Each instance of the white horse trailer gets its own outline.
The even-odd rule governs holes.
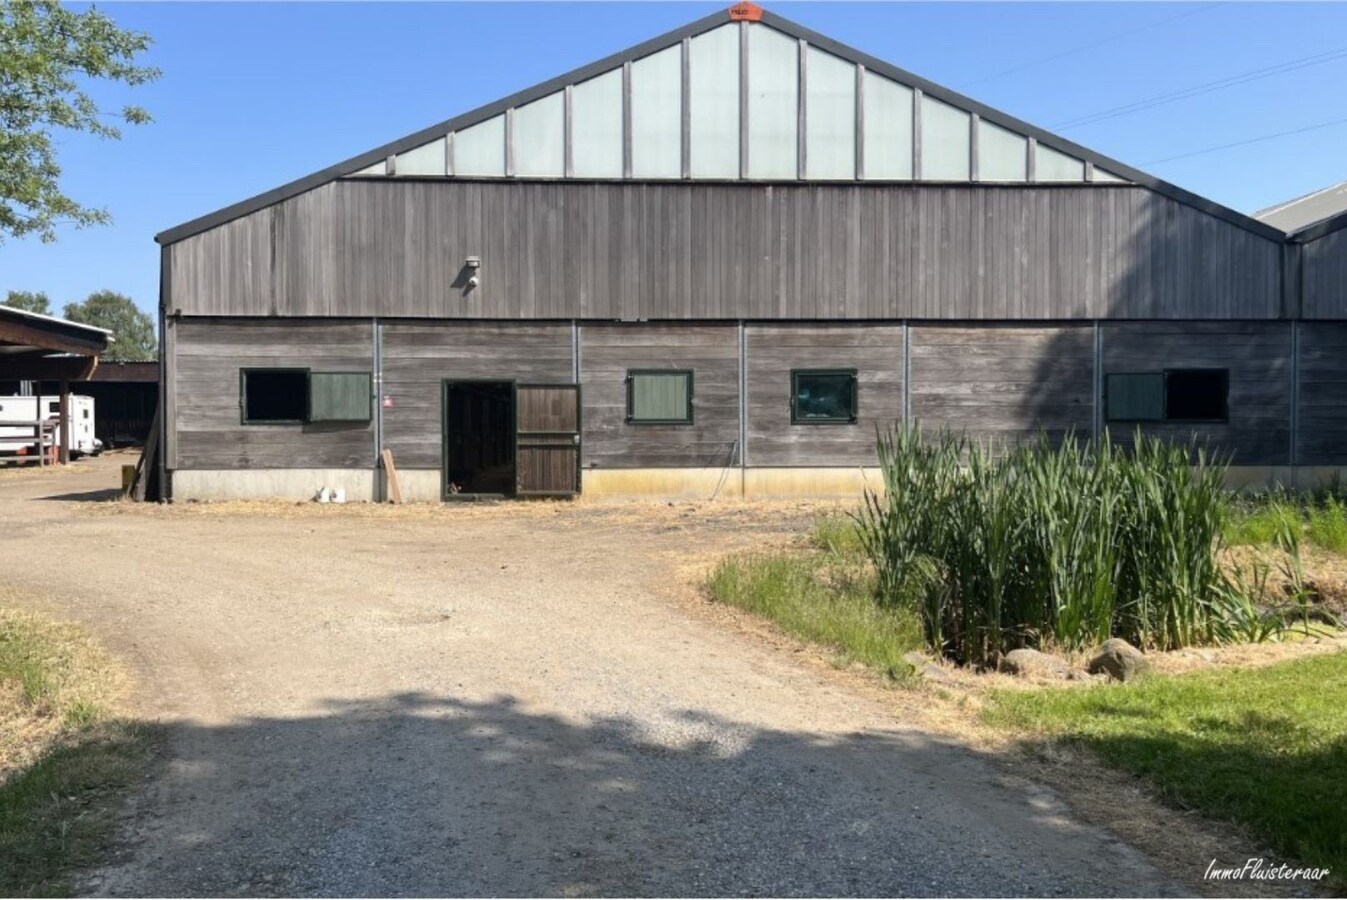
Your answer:
[[[26,455],[38,453],[36,426],[38,422],[56,422],[60,417],[60,398],[49,395],[40,396],[0,396],[0,455]],[[102,442],[95,437],[94,400],[90,396],[70,394],[69,399],[71,423],[70,450],[72,458],[87,454],[96,456],[103,448]],[[54,429],[54,446],[61,446],[61,425]]]

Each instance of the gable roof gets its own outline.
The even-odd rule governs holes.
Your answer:
[[[1287,235],[1287,241],[1304,244],[1317,240],[1330,234],[1347,228],[1347,210],[1336,215],[1320,220]]]
[[[163,246],[174,243],[344,177],[365,174],[391,156],[403,154],[546,97],[736,21],[757,22],[783,34],[930,97],[1073,158],[1107,174],[1107,180],[1129,181],[1264,237],[1281,241],[1285,234],[1277,228],[1164,181],[836,41],[750,3],[739,3],[727,10],[716,12],[689,24],[489,104],[431,126],[261,194],[161,232],[154,239]]]
[[[1323,220],[1347,211],[1347,180],[1275,205],[1254,213],[1255,218],[1288,232],[1298,231]]]

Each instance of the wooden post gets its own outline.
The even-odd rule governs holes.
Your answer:
[[[60,463],[64,465],[69,464],[70,460],[71,437],[70,416],[70,395],[69,384],[68,380],[61,380],[60,385],[59,425],[60,429]]]
[[[35,381],[35,419],[38,423],[35,429],[36,445],[35,445],[40,467],[46,466],[47,462],[46,458],[47,448],[43,440],[44,430],[42,423],[44,419],[41,391],[41,381]]]
[[[384,448],[381,453],[387,485],[389,501],[394,504],[402,504],[402,493],[391,450]]]

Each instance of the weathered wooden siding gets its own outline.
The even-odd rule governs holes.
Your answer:
[[[945,429],[978,440],[1014,442],[1033,438],[1041,431],[1056,441],[1069,430],[1088,437],[1093,422],[1093,327],[1080,325],[1042,326],[1003,325],[985,326],[913,326],[910,331],[910,415],[927,432]]]
[[[1194,437],[1207,446],[1234,454],[1231,461],[1238,465],[1287,465],[1290,460],[1291,388],[1291,327],[1289,323],[1120,323],[1101,325],[1103,373],[1151,372],[1177,368],[1229,368],[1228,423],[1222,424],[1161,423],[1144,425],[1144,432],[1182,442]],[[1110,425],[1111,435],[1121,443],[1129,443],[1135,424]]]
[[[739,412],[738,327],[731,325],[647,325],[585,325],[580,329],[583,449],[583,467],[624,468],[693,466],[702,468],[738,464]],[[664,368],[693,370],[693,425],[627,424],[626,419],[627,370]]]
[[[746,328],[747,358],[747,461],[750,466],[788,466],[875,465],[877,428],[887,429],[902,418],[903,329],[902,325],[819,325],[751,325]],[[791,373],[792,369],[855,368],[858,381],[858,422],[850,425],[791,425]]]
[[[1143,188],[1113,185],[1025,185],[815,184],[803,185],[407,181],[337,181],[170,246],[171,307],[189,314],[529,319],[1040,319],[1135,318],[1254,319],[1278,317],[1280,297],[1280,244]],[[462,266],[468,255],[482,258],[481,286],[467,291]]]
[[[1308,319],[1347,319],[1347,229],[1341,229],[1304,245],[1302,263],[1303,316]]]
[[[1299,346],[1300,352],[1298,412],[1297,463],[1305,465],[1347,465],[1347,323],[1307,323],[1299,323]]]
[[[393,451],[397,466],[404,468],[440,468],[443,458],[441,392],[444,379],[494,379],[543,384],[573,383],[572,341],[570,323],[398,322],[382,324],[383,395],[391,398],[393,406],[383,409],[383,444]]]
[[[170,466],[175,469],[311,468],[373,467],[375,457],[372,423],[325,423],[302,425],[241,425],[240,369],[302,367],[320,371],[373,371],[373,334],[371,321],[244,319],[185,319],[174,324],[173,357],[173,409]]]

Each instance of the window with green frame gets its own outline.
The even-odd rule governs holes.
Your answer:
[[[1104,389],[1105,418],[1109,422],[1227,422],[1228,416],[1229,369],[1169,369],[1159,372],[1125,373],[1110,373],[1105,376]]]
[[[791,371],[791,424],[855,424],[858,417],[858,379],[856,369],[799,369]]]
[[[314,372],[305,368],[246,368],[240,370],[240,406],[242,423],[271,425],[300,424],[319,422],[369,422],[372,417],[372,374],[367,372]]]
[[[629,370],[627,374],[627,422],[633,424],[690,425],[693,421],[693,372],[689,370],[668,369],[664,370]]]

